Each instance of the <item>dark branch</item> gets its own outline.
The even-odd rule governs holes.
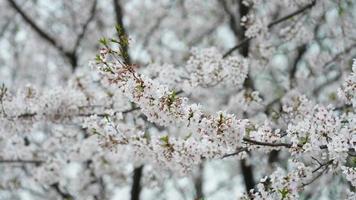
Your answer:
[[[247,138],[243,138],[243,141],[247,142],[251,144],[264,146],[277,147],[282,147],[291,148],[292,146],[292,144],[288,143],[271,143],[258,141]]]
[[[241,148],[239,149],[235,152],[223,155],[221,158],[222,159],[233,156],[237,155],[242,152],[244,151],[248,151],[248,149],[246,148]]]
[[[56,40],[43,30],[26,14],[14,0],[8,0],[9,3],[12,8],[16,10],[27,23],[43,38],[53,46],[61,52],[64,53],[66,52],[63,47],[59,44],[58,44]]]
[[[0,32],[0,39],[2,38],[6,31],[14,20],[15,16],[16,15],[12,16],[11,15],[10,19],[7,20],[5,24],[1,27]]]
[[[45,161],[39,160],[24,160],[18,159],[14,160],[6,159],[2,159],[1,161],[0,159],[0,164],[30,164],[39,165],[43,163]]]
[[[268,24],[268,28],[274,27],[273,26],[278,24],[291,18],[302,13],[306,10],[310,9],[311,8],[316,4],[316,0],[314,0],[309,4],[308,4],[305,6],[296,11],[289,14]]]
[[[97,2],[97,0],[94,0],[94,2],[91,8],[90,15],[89,17],[84,24],[82,28],[82,30],[77,37],[73,50],[66,50],[63,45],[58,43],[55,39],[54,37],[50,36],[50,34],[45,31],[28,16],[20,7],[15,1],[16,0],[8,0],[9,3],[11,7],[19,13],[26,23],[29,24],[32,29],[40,36],[50,44],[62,54],[70,63],[73,70],[77,67],[78,63],[77,50],[81,42],[85,35],[88,26],[91,21],[93,20],[95,13]]]
[[[303,183],[301,187],[304,187],[311,184],[317,180],[317,179],[321,177],[328,168],[328,166],[332,164],[333,162],[333,160],[331,160],[323,164],[319,165],[319,167],[315,169],[314,169],[312,173],[314,173],[318,171],[320,169],[324,167],[325,167],[320,173],[308,182],[307,183]]]
[[[344,50],[345,51],[340,52],[334,56],[334,57],[324,64],[322,68],[324,68],[328,66],[332,63],[339,59],[342,55],[349,53],[352,49],[356,48],[356,43],[353,43],[353,44]]]
[[[244,137],[243,140],[244,141],[250,144],[262,146],[277,147],[281,147],[290,148],[294,145],[291,143],[273,143],[258,141],[254,140]],[[246,151],[248,150],[243,148],[233,153],[227,154],[226,154],[221,158],[223,158],[236,155],[242,152],[242,151]],[[348,155],[352,157],[356,157],[356,152],[351,148],[347,151]],[[322,145],[318,148],[323,149],[327,149],[327,147],[326,145]],[[302,145],[298,145],[298,147],[302,147]]]
[[[204,199],[203,186],[204,181],[203,178],[204,166],[204,162],[200,163],[198,171],[194,181],[194,185],[195,189],[196,192],[195,197],[194,199],[199,200]]]
[[[295,83],[295,75],[297,71],[297,67],[299,62],[302,58],[307,49],[306,43],[302,45],[297,48],[297,55],[294,62],[289,74],[289,78],[290,88],[293,88]]]
[[[79,46],[84,37],[88,27],[90,23],[94,18],[96,12],[97,0],[94,0],[93,4],[90,10],[90,13],[88,18],[85,22],[82,27],[82,30],[77,37],[73,50],[74,55],[76,53]]]
[[[58,182],[51,185],[51,186],[63,199],[67,199],[70,200],[74,199],[72,195],[66,192],[64,192],[60,189],[59,184]]]
[[[333,163],[333,160],[331,160],[327,162],[323,164],[322,164],[318,161],[319,166],[315,169],[311,172],[314,173],[318,171],[320,171],[318,170]]]
[[[243,40],[238,44],[227,51],[223,56],[223,58],[226,58],[228,56],[234,51],[240,48],[250,41],[251,40],[253,39],[251,38],[246,38]]]
[[[121,0],[113,0],[115,15],[115,19],[117,24],[122,30],[123,35],[127,35],[126,30],[123,23],[123,10],[121,5],[119,1]],[[124,57],[126,65],[131,63],[130,58],[128,52],[128,47],[126,46],[122,46],[122,51],[126,56]],[[119,39],[121,39],[121,37],[119,34]]]
[[[14,119],[16,118],[25,119],[34,117],[38,114],[36,113],[24,113],[17,116],[7,116],[8,119]],[[78,114],[73,117],[88,117],[93,115],[97,115],[99,117],[105,117],[109,115],[105,113],[78,113]],[[118,113],[127,114],[131,112],[133,112],[140,109],[139,107],[133,107],[131,108],[126,110],[120,111],[115,111],[114,114]]]
[[[315,5],[316,1],[317,0],[314,0],[309,4],[283,17],[272,22],[267,25],[268,28],[271,28],[276,25],[293,17],[304,12],[305,11],[311,8]],[[240,42],[240,43],[233,47],[229,50],[223,55],[224,58],[228,56],[234,51],[245,45],[245,43],[249,42],[252,38],[245,38],[245,39]]]
[[[133,182],[131,188],[131,200],[138,200],[140,199],[141,187],[141,181],[143,174],[143,165],[140,166],[134,169],[133,180]],[[127,37],[126,29],[125,28],[123,22],[123,10],[119,0],[113,0],[114,9],[115,13],[115,18],[118,28],[119,26],[120,32],[118,32],[118,37],[120,41],[124,38],[122,37]],[[130,65],[131,63],[129,54],[128,49],[128,45],[124,44],[126,45],[121,45],[121,52],[123,55],[124,63]],[[135,107],[131,109],[135,110],[140,108]]]
[[[227,4],[225,0],[220,0],[222,1],[218,1],[222,6],[224,10],[227,14],[229,18],[229,25],[231,30],[233,31],[234,35],[235,35],[241,38],[242,37],[243,37],[241,33],[242,33],[240,29],[239,31],[239,27],[240,27],[237,21],[235,16],[234,15],[230,10],[228,5]]]
[[[131,189],[131,200],[138,200],[140,199],[141,187],[141,181],[143,170],[143,165],[140,166],[134,169],[133,180],[132,186]]]

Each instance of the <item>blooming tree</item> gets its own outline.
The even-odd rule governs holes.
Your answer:
[[[105,21],[100,25],[111,29],[104,19],[107,14],[108,5],[97,8],[99,2],[95,0],[89,5],[85,0],[77,5],[87,5],[90,11],[76,37],[66,46],[39,27],[15,0],[8,0],[8,5],[28,24],[33,32],[59,53],[74,72],[62,81],[60,71],[56,76],[59,83],[50,88],[28,85],[19,89],[3,84],[0,89],[0,168],[5,175],[0,177],[0,190],[10,198],[16,196],[13,191],[22,191],[36,199],[56,198],[61,199],[112,199],[116,188],[122,188],[131,183],[131,199],[145,199],[142,188],[163,188],[168,181],[193,176],[194,195],[186,198],[202,199],[215,197],[205,190],[207,181],[206,168],[216,162],[221,166],[240,166],[239,170],[233,170],[233,176],[242,177],[246,190],[215,198],[232,199],[306,199],[327,196],[331,199],[355,199],[356,175],[356,60],[351,60],[354,56],[356,25],[354,21],[356,5],[353,1],[313,0],[297,1],[293,0],[275,1],[248,0],[232,1],[210,1],[144,2],[138,1],[126,2],[114,0],[112,5],[117,25],[112,37],[104,37],[99,40],[100,47],[97,54],[89,63],[90,67],[80,67],[80,52],[92,46],[88,40],[85,45],[81,46],[91,21]],[[227,191],[235,191],[233,180],[225,180]],[[128,10],[126,24],[123,15],[124,8]],[[186,188],[178,188],[182,194],[189,193]],[[63,34],[69,34],[71,29],[66,29]],[[95,38],[97,34],[92,34],[86,37]],[[94,54],[92,49],[84,54]]]

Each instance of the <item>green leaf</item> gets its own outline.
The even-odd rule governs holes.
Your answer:
[[[97,62],[101,62],[102,61],[101,56],[97,54],[95,58],[95,59]]]
[[[184,140],[188,140],[192,135],[191,131],[185,138],[184,136]]]
[[[138,84],[138,86],[137,84],[135,88],[137,92],[138,91],[140,93],[144,92],[144,88],[145,88],[144,84],[142,82]]]
[[[289,192],[290,191],[286,188],[282,188],[284,189],[278,189],[278,191],[282,196],[282,200],[283,200],[288,196]]]
[[[108,46],[108,40],[105,38],[101,38],[100,40],[99,38],[99,43],[100,43],[105,46]]]
[[[117,40],[113,38],[110,39],[111,42],[119,44],[120,42]]]
[[[163,144],[164,145],[166,145],[164,146],[169,145],[169,137],[167,134],[166,136],[162,136],[160,139],[161,142],[162,140]]]

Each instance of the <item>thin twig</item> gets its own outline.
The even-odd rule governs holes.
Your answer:
[[[72,195],[66,192],[64,192],[60,189],[59,184],[58,182],[55,183],[50,186],[64,199],[74,199]]]
[[[290,143],[271,143],[259,141],[253,140],[245,137],[244,139],[243,137],[243,141],[247,142],[251,144],[265,146],[278,147],[282,147],[291,148],[292,146],[292,144]]]
[[[75,54],[80,44],[84,37],[88,27],[90,23],[94,18],[96,12],[97,0],[94,0],[93,4],[90,10],[90,14],[88,18],[85,22],[82,27],[82,30],[77,37],[73,50],[73,51]]]
[[[18,159],[14,160],[6,159],[1,159],[0,162],[0,164],[33,164],[38,165],[44,162],[45,161],[39,160],[24,160]]]
[[[305,186],[309,185],[314,182],[324,174],[324,172],[329,168],[327,167],[333,163],[333,160],[329,160],[329,161],[323,164],[319,165],[319,167],[318,167],[311,172],[314,173],[321,169],[321,168],[325,167],[320,173],[308,182],[307,183],[303,183],[301,187],[305,187]]]
[[[8,0],[9,3],[12,8],[18,12],[21,16],[36,32],[43,38],[53,46],[61,52],[64,53],[66,52],[62,46],[51,36],[43,30],[27,15],[14,0]]]
[[[222,159],[233,156],[237,155],[242,152],[245,151],[249,150],[246,148],[241,148],[239,149],[238,150],[238,151],[231,153],[223,155],[221,158]]]

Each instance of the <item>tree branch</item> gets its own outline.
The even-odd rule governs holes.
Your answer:
[[[94,0],[93,4],[90,10],[90,14],[88,18],[85,22],[82,27],[82,30],[77,37],[73,50],[73,52],[75,55],[80,44],[84,37],[87,30],[88,26],[92,20],[93,20],[96,13],[97,0]]]
[[[60,189],[59,184],[58,182],[55,183],[50,186],[62,197],[62,198],[66,200],[70,200],[74,199],[72,195],[66,192],[64,192]]]
[[[127,33],[123,23],[123,10],[119,1],[121,0],[113,0],[115,15],[115,19],[118,26],[122,29],[123,35],[127,35]],[[129,53],[128,55],[128,50],[127,46],[123,46],[122,48],[123,48],[122,50],[127,56],[124,57],[125,61],[126,65],[127,64],[131,63]],[[120,39],[121,39],[120,35],[119,38]]]
[[[196,176],[194,182],[195,192],[196,190],[195,198],[193,199],[197,200],[200,200],[204,199],[203,186],[204,164],[204,162],[203,162],[199,164],[199,168]]]
[[[306,5],[298,10],[287,15],[268,24],[268,28],[274,27],[273,26],[278,24],[291,18],[302,13],[306,10],[307,10],[311,8],[316,4],[316,0],[313,0],[311,3]]]
[[[245,137],[244,139],[243,137],[243,141],[247,142],[251,144],[264,146],[277,147],[282,147],[291,148],[292,146],[292,144],[290,143],[271,143],[258,141],[250,139]]]
[[[140,166],[134,169],[133,180],[133,181],[131,189],[131,200],[138,200],[140,199],[141,187],[141,181],[143,169],[143,165]]]
[[[290,148],[294,145],[291,143],[273,143],[258,141],[254,140],[244,137],[243,140],[244,141],[250,144],[262,146],[277,147],[281,147]],[[223,158],[236,155],[242,152],[243,151],[248,150],[243,148],[235,152],[229,154],[225,154],[222,158]],[[349,148],[347,154],[352,157],[356,157],[356,152],[351,148]],[[329,148],[325,145],[322,145],[318,148],[322,149],[326,149]],[[302,145],[298,145],[298,147],[302,147]]]
[[[297,55],[294,62],[292,67],[289,73],[289,80],[290,88],[293,88],[295,83],[296,82],[295,77],[297,71],[297,67],[299,62],[302,58],[307,49],[307,45],[305,44],[302,45],[297,48]]]
[[[8,0],[9,3],[12,8],[18,12],[25,21],[28,24],[43,38],[54,47],[62,53],[66,53],[66,52],[62,46],[52,37],[38,26],[20,7],[14,0]]]
[[[89,24],[93,19],[95,15],[96,6],[97,4],[97,0],[94,0],[93,5],[92,5],[89,18],[87,19],[82,28],[82,30],[77,37],[73,50],[69,50],[65,49],[63,45],[57,42],[54,37],[53,37],[37,25],[20,7],[15,1],[16,0],[8,0],[9,3],[11,7],[19,13],[26,23],[30,25],[30,26],[36,33],[50,44],[62,54],[69,62],[71,64],[72,70],[75,70],[78,64],[77,50],[86,32],[87,28]]]
[[[316,172],[320,169],[324,167],[325,167],[320,173],[311,180],[308,182],[307,183],[303,183],[301,187],[304,187],[311,184],[317,180],[317,179],[321,177],[324,172],[329,168],[327,167],[333,163],[333,160],[331,160],[323,164],[319,164],[319,167],[318,167],[311,172],[314,173]]]
[[[268,28],[271,28],[276,25],[293,17],[304,12],[305,11],[311,8],[316,4],[316,0],[313,0],[311,3],[283,17],[272,22],[267,25]],[[235,46],[228,50],[223,56],[224,58],[228,56],[234,51],[240,48],[253,39],[251,38],[246,38],[243,40]]]
[[[231,30],[233,31],[234,35],[238,36],[239,38],[243,37],[242,34],[241,30],[239,30],[239,25],[237,21],[235,16],[234,15],[230,10],[228,4],[227,6],[226,0],[219,0],[221,1],[217,1],[222,5],[222,7],[229,17],[229,25]]]
[[[0,164],[30,164],[39,165],[43,163],[45,161],[39,160],[26,160],[18,159],[14,160],[6,159],[1,159],[0,162]]]

